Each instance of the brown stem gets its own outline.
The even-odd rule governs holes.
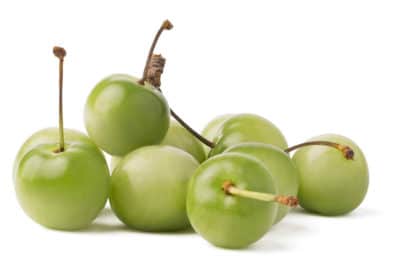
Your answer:
[[[222,189],[227,195],[231,195],[258,200],[268,202],[275,202],[284,205],[288,206],[293,207],[297,206],[299,202],[297,198],[298,197],[293,196],[273,195],[275,194],[264,193],[251,191],[237,188],[232,182],[227,180],[223,183],[222,188]]]
[[[161,34],[164,30],[169,30],[173,28],[173,27],[172,23],[168,20],[165,20],[157,32],[155,36],[149,51],[146,62],[143,72],[142,78],[138,81],[140,83],[138,84],[144,85],[144,83],[147,79],[147,75],[150,61],[151,61],[151,58],[154,52],[155,47]]]
[[[340,151],[346,159],[351,160],[355,159],[354,158],[354,152],[349,146],[340,144],[334,142],[326,141],[311,141],[303,143],[302,143],[285,149],[284,152],[289,153],[292,151],[302,147],[318,145],[327,146],[334,148]]]
[[[59,152],[63,152],[65,148],[64,137],[63,115],[63,72],[64,58],[66,55],[66,51],[65,49],[61,47],[56,46],[52,49],[54,54],[59,60],[59,139]]]

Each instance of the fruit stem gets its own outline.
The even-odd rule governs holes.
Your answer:
[[[147,79],[147,75],[149,66],[152,56],[154,52],[155,47],[161,34],[164,30],[169,30],[173,28],[173,27],[172,23],[168,20],[165,20],[157,32],[154,38],[148,54],[145,66],[143,72],[142,78],[138,81],[140,83],[138,84],[144,85],[144,84]]]
[[[264,193],[246,190],[237,188],[231,181],[225,181],[222,186],[222,190],[228,195],[232,195],[247,198],[263,201],[268,202],[277,202],[277,203],[291,207],[295,207],[298,205],[298,201],[297,197],[291,196],[276,195],[267,193]]]
[[[340,151],[346,159],[351,160],[355,159],[354,158],[354,152],[349,146],[340,144],[334,142],[326,141],[311,141],[303,143],[302,143],[285,149],[284,152],[289,153],[292,151],[303,147],[316,145],[327,146],[334,148]]]
[[[63,72],[64,58],[66,55],[66,51],[65,49],[61,47],[56,46],[52,49],[54,54],[59,60],[59,139],[59,152],[63,152],[65,148],[64,137],[63,115]]]

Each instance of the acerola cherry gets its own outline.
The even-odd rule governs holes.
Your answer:
[[[311,138],[311,143],[315,140],[333,142],[339,144],[337,147],[341,152],[328,146],[308,146],[300,149],[293,155],[293,160],[300,174],[299,200],[302,207],[309,211],[319,213],[325,215],[340,215],[350,212],[359,206],[363,200],[368,190],[369,178],[367,162],[361,149],[351,140],[343,136],[332,134],[328,134]]]
[[[202,163],[192,176],[189,186],[187,200],[187,208],[189,219],[195,231],[211,243],[217,246],[228,248],[242,248],[254,243],[264,235],[272,225],[275,219],[278,208],[276,202],[293,206],[297,204],[297,198],[275,195],[276,189],[274,180],[261,161],[241,153],[229,152],[214,157]]]
[[[214,146],[211,150],[209,155],[213,156],[221,153],[229,147],[244,142],[257,142],[275,145],[283,149],[287,147],[287,143],[282,133],[274,124],[262,117],[252,114],[238,114],[240,115],[235,115],[228,119],[219,127],[217,136],[214,140]]]
[[[64,48],[54,47],[54,53],[60,60],[59,103],[59,136],[59,141],[55,140],[55,128],[41,130],[28,139],[19,151],[15,164],[14,180],[16,193],[20,204],[26,213],[38,223],[50,228],[66,230],[76,230],[88,226],[104,206],[108,197],[109,187],[109,171],[104,157],[100,150],[86,137],[81,133],[71,130],[64,132],[63,124],[62,101],[63,60],[66,54]]]
[[[189,223],[186,212],[186,199],[188,183],[191,176],[199,164],[191,155],[184,151],[174,147],[168,146],[150,146],[137,149],[125,156],[122,160],[116,167],[112,174],[110,199],[111,207],[120,220],[130,227],[136,229],[144,231],[175,231],[184,229],[189,227]]]
[[[270,144],[252,143],[245,143],[233,146],[227,149],[226,152],[237,152],[252,156],[264,163],[264,166],[267,168],[275,182],[277,190],[276,194],[297,196],[299,184],[299,175],[297,170],[289,155],[279,148]],[[280,204],[274,224],[278,222],[288,213],[289,209],[287,206],[281,205]]]

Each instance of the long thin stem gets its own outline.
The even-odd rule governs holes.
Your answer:
[[[56,57],[59,58],[59,152],[63,152],[65,148],[64,137],[63,115],[63,73],[64,57],[66,56],[66,52],[64,48],[55,46],[53,49],[53,52]]]
[[[154,52],[155,47],[161,34],[164,30],[169,30],[173,28],[173,27],[172,23],[168,20],[165,20],[157,32],[155,36],[149,51],[146,62],[143,72],[142,78],[139,81],[139,83],[143,85],[144,83],[147,79],[147,76],[150,60],[151,62],[151,58]]]
[[[264,193],[246,190],[237,188],[231,181],[225,181],[222,186],[223,191],[227,194],[241,197],[253,199],[268,202],[276,202],[280,204],[292,207],[294,207],[298,205],[298,201],[297,197],[291,196],[273,195],[275,194]]]
[[[287,153],[293,152],[292,151],[303,147],[310,146],[318,145],[323,146],[328,146],[336,149],[340,151],[346,159],[350,160],[354,159],[354,151],[348,146],[328,141],[308,141],[310,142],[306,142],[290,147],[283,150]]]

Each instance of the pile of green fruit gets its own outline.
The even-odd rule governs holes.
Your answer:
[[[254,114],[229,114],[220,116],[211,121],[200,135],[188,126],[169,106],[160,89],[160,78],[166,61],[162,56],[153,54],[155,45],[163,30],[172,29],[172,24],[165,20],[157,34],[149,52],[142,78],[119,74],[111,75],[98,83],[88,97],[85,109],[85,124],[89,136],[74,130],[64,129],[62,111],[64,49],[56,46],[52,52],[59,58],[59,127],[44,129],[34,134],[23,144],[16,157],[13,173],[16,193],[23,210],[36,222],[50,228],[64,230],[75,230],[88,227],[104,207],[108,198],[115,214],[128,227],[143,231],[180,231],[191,227],[213,245],[228,248],[239,248],[248,246],[258,240],[275,224],[282,220],[291,208],[299,203],[305,210],[324,215],[339,215],[348,213],[360,205],[368,190],[368,166],[363,154],[357,145],[346,137],[330,134],[318,136],[306,142],[289,148],[284,136],[276,126],[264,118]],[[102,150],[112,155],[111,175]],[[289,153],[295,149],[299,149],[292,158]]]

